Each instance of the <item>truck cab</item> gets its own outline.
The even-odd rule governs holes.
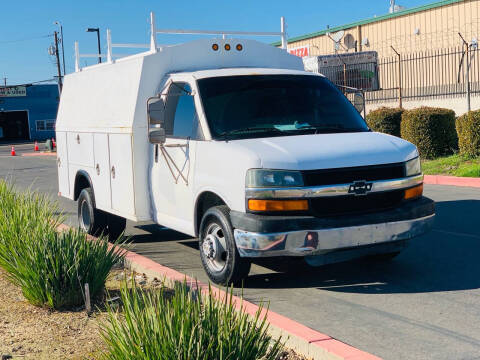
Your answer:
[[[79,226],[91,234],[109,233],[114,239],[125,229],[125,220],[150,221],[198,238],[201,260],[210,279],[217,284],[237,283],[248,275],[252,257],[302,257],[313,266],[365,256],[393,257],[401,251],[411,239],[427,232],[434,222],[434,202],[423,196],[423,182],[418,151],[413,144],[395,137],[371,131],[360,114],[342,93],[324,76],[304,71],[302,61],[284,50],[251,40],[214,38],[158,49],[83,69],[66,77],[57,120],[57,138],[60,194],[78,202]]]

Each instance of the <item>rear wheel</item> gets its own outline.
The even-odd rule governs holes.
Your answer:
[[[107,235],[110,241],[116,241],[121,236],[125,229],[126,225],[126,219],[113,214],[110,214],[96,208],[94,194],[91,188],[89,187],[82,190],[78,199],[78,220],[80,228],[89,234],[94,236]]]
[[[86,232],[91,235],[97,236],[103,233],[106,234],[107,224],[107,220],[106,213],[100,210],[96,209],[95,204],[95,200],[94,195],[92,189],[89,187],[82,190],[79,196],[78,201],[78,220],[80,228]]]
[[[217,284],[223,285],[236,284],[248,276],[251,265],[250,259],[246,258],[241,258],[236,247],[232,228],[229,215],[229,210],[227,206],[216,206],[207,210],[202,219],[200,226],[199,243],[201,260],[204,268],[211,281]]]

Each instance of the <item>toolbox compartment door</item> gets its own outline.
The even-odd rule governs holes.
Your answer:
[[[58,176],[58,180],[59,196],[70,197],[69,174],[68,160],[67,143],[67,136],[65,132],[56,132],[57,154],[57,162]]]
[[[129,218],[135,217],[134,188],[133,161],[132,152],[132,134],[109,134],[109,139],[110,171],[112,209],[122,216]]]
[[[94,133],[94,152],[95,168],[92,176],[92,180],[94,184],[96,208],[107,211],[111,209],[111,195],[110,172],[109,155],[108,134],[102,133]]]

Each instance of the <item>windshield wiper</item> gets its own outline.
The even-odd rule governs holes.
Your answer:
[[[246,133],[259,132],[267,132],[271,131],[277,133],[283,133],[283,131],[278,129],[274,127],[246,127],[248,128],[243,128],[226,131],[219,134],[218,137],[225,138],[231,135]]]
[[[362,129],[356,128],[346,128],[341,125],[331,125],[319,126],[309,125],[307,126],[302,126],[295,130],[289,130],[292,132],[300,132],[306,130],[314,130],[314,134],[324,133],[339,132],[337,133],[350,132],[358,132],[362,131]]]

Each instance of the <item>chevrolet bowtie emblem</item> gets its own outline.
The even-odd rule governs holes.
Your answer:
[[[351,184],[350,184],[348,192],[351,194],[358,195],[365,195],[372,190],[372,183],[369,183],[363,180],[359,181],[356,181]]]

